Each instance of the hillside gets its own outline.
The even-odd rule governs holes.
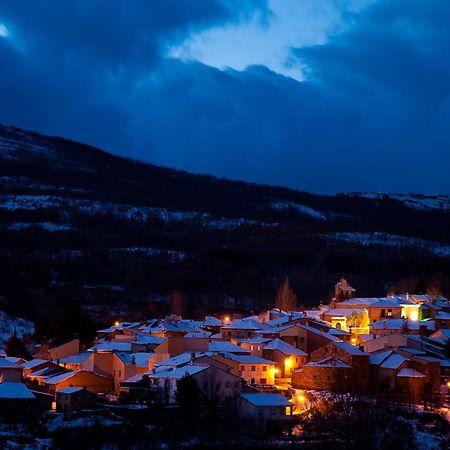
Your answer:
[[[124,314],[145,308],[164,310],[164,300],[175,288],[182,292],[189,310],[233,308],[250,310],[269,305],[279,284],[288,275],[302,303],[312,304],[328,300],[335,281],[344,274],[365,295],[382,295],[395,281],[410,278],[410,284],[420,281],[446,289],[450,268],[450,198],[446,196],[354,193],[324,196],[277,187],[258,185],[192,174],[121,158],[92,147],[57,137],[50,137],[0,125],[0,299],[6,311],[28,318],[45,316],[61,302],[76,301],[98,312],[116,310]]]

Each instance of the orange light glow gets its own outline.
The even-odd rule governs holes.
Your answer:
[[[223,320],[225,324],[226,322],[226,324],[230,323],[230,318],[229,316],[225,316]]]
[[[293,362],[291,358],[286,358],[284,362],[285,363],[285,367],[288,371],[293,366]]]
[[[354,336],[351,340],[352,345],[356,345],[357,341],[357,340]]]
[[[450,390],[450,381],[447,382],[447,386]]]
[[[302,394],[298,394],[297,397],[298,402],[303,403],[306,399],[304,395]]]
[[[114,324],[117,328],[120,324],[119,321],[115,321]]]

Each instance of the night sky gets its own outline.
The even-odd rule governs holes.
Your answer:
[[[0,0],[0,122],[53,135],[60,135],[91,144],[121,155],[195,172],[292,187],[315,192],[374,191],[450,193],[450,0],[39,0]]]

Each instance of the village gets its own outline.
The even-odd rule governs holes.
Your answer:
[[[44,343],[36,346],[32,359],[28,361],[0,349],[0,416],[18,418],[31,412],[68,415],[81,411],[94,411],[104,408],[127,408],[134,411],[154,409],[156,414],[181,405],[194,384],[200,395],[219,410],[232,402],[242,422],[250,424],[252,431],[263,434],[291,429],[316,399],[328,395],[349,394],[363,396],[380,403],[394,403],[419,408],[448,408],[450,404],[450,301],[441,295],[390,294],[382,298],[358,298],[355,289],[343,278],[335,285],[335,294],[330,304],[303,311],[286,311],[276,308],[248,317],[230,313],[219,316],[207,316],[202,320],[188,320],[174,315],[161,319],[150,319],[134,322],[113,322],[110,327],[98,330],[96,340],[90,348],[82,349],[78,338],[53,348]]]

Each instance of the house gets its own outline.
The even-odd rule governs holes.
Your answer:
[[[307,352],[308,354],[332,342],[341,342],[341,339],[329,333],[330,327],[328,326],[321,328],[317,328],[307,325],[301,324],[297,324],[292,326],[288,326],[280,331],[279,334],[280,339],[303,351]]]
[[[335,286],[335,302],[341,302],[348,299],[351,299],[354,295],[356,291],[348,282],[345,278],[343,278],[339,280],[339,281]]]
[[[248,355],[251,352],[245,348],[241,346],[235,345],[228,341],[213,341],[208,344],[207,351],[211,352],[220,353],[227,353]]]
[[[26,385],[20,382],[14,382],[4,381],[0,383],[0,417],[10,416],[18,414],[22,415],[32,409],[36,399],[32,392],[28,389]]]
[[[275,339],[267,343],[263,348],[263,358],[270,360],[276,363],[276,368],[280,371],[276,374],[282,378],[289,378],[292,376],[292,372],[305,364],[308,360],[308,354],[305,352],[279,339]]]
[[[80,387],[66,387],[57,391],[55,396],[56,404],[56,411],[61,412],[70,412],[77,411],[85,409],[93,408],[96,404],[96,400],[97,398],[96,394],[84,388]]]
[[[262,357],[264,345],[271,341],[271,338],[257,337],[246,339],[237,339],[236,341],[241,348],[245,350],[252,355]]]
[[[0,358],[0,382],[22,382],[22,368],[21,364],[14,362],[7,358]]]
[[[45,359],[34,359],[22,364],[22,374],[25,379],[29,374],[30,374],[48,367],[54,367],[55,363]]]
[[[206,395],[214,394],[220,402],[229,397],[234,397],[241,392],[242,381],[239,377],[228,371],[222,370],[216,367],[197,364],[187,364],[187,365],[176,367],[170,367],[164,366],[156,368],[148,372],[144,375],[140,374],[127,381],[134,381],[139,382],[144,376],[148,376],[154,386],[161,388],[165,397],[168,402],[175,402],[175,395],[178,383],[181,378],[187,375],[192,376],[197,382],[200,389]]]
[[[448,312],[440,311],[435,317],[436,329],[450,329],[450,312]]]
[[[305,389],[324,389],[364,393],[369,390],[370,377],[369,368],[369,354],[350,344],[345,342],[332,342],[312,352],[310,356],[311,361],[293,373],[292,378],[292,382],[293,386]]]
[[[264,324],[258,322],[257,317],[248,317],[246,318],[232,321],[230,324],[221,327],[221,333],[223,338],[231,340],[233,338],[249,338],[253,336],[257,332],[269,328]]]
[[[387,334],[402,334],[429,335],[435,331],[435,321],[432,320],[416,321],[404,318],[406,319],[386,319],[375,322],[371,325],[371,332],[379,337]]]
[[[94,362],[93,363],[94,357],[94,352],[83,352],[77,354],[71,355],[58,360],[58,364],[63,367],[71,371],[78,370],[93,370]]]
[[[343,392],[351,390],[351,385],[352,371],[351,366],[334,356],[330,356],[317,361],[306,363],[302,368],[295,371],[292,377],[292,385],[296,388],[312,390],[328,390],[334,392]]]
[[[274,361],[251,355],[244,355],[226,354],[224,359],[229,359],[237,363],[240,376],[250,385],[274,385],[275,381],[275,375],[278,369],[276,369]]]
[[[95,393],[110,393],[113,389],[113,381],[109,378],[90,371],[82,370],[77,371],[73,371],[54,376],[46,379],[43,382],[49,392],[53,394],[57,391],[67,387],[81,387]]]
[[[37,357],[43,359],[48,359],[52,361],[56,361],[70,355],[78,354],[80,349],[80,343],[78,339],[73,340],[68,342],[60,345],[56,347],[47,349],[45,348],[41,351]]]
[[[292,419],[293,405],[287,398],[279,394],[273,393],[244,393],[240,395],[240,409],[242,417],[255,432],[270,432],[271,426],[279,424],[288,420]]]

